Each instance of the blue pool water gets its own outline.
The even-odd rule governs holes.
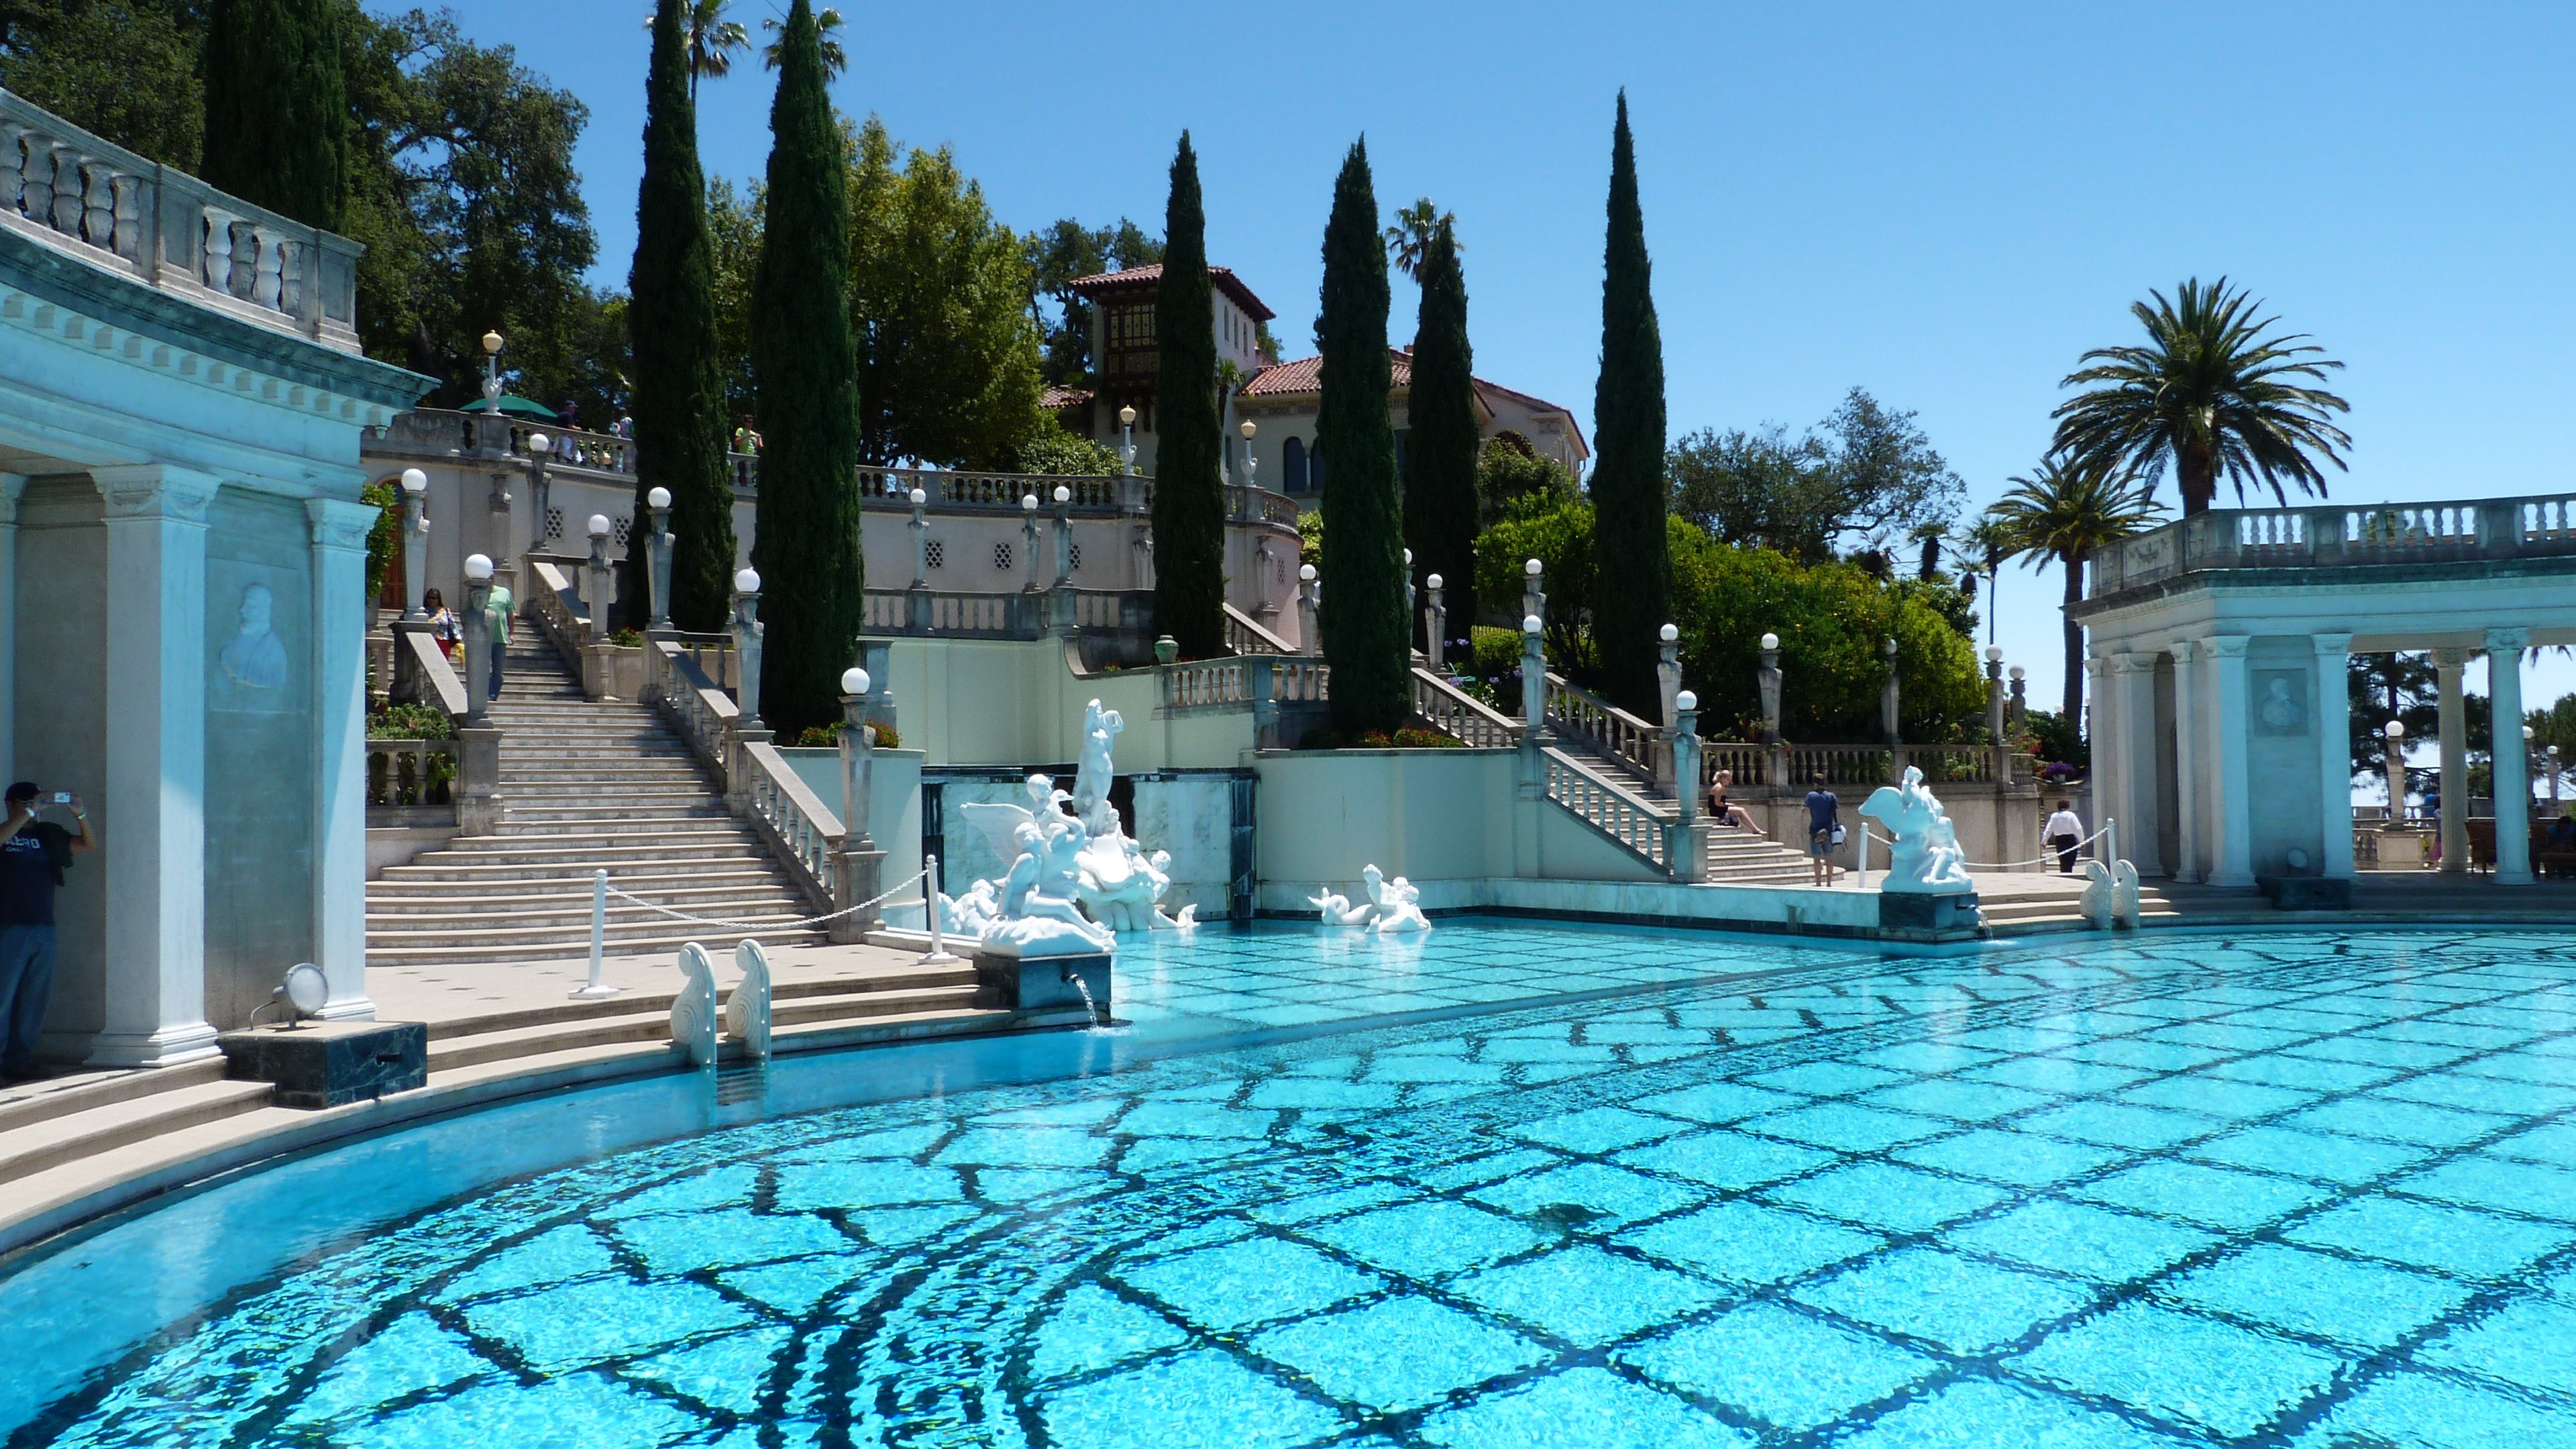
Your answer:
[[[1638,932],[1453,922],[1411,948],[1274,927],[1131,954],[1119,1004],[1127,1031],[780,1064],[767,1114],[712,1107],[701,1084],[665,1081],[491,1112],[255,1173],[29,1259],[0,1281],[0,1418],[15,1445],[840,1445],[1274,1446],[2131,1445],[2576,1445],[2576,944],[2562,934],[2375,932],[2182,935],[1913,957]],[[1297,1039],[1229,1046],[1257,1027]]]

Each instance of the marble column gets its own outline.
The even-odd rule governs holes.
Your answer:
[[[2117,849],[2144,876],[2163,875],[2166,869],[2161,859],[2159,820],[2159,737],[2155,727],[2155,681],[2158,653],[2138,652],[2119,656],[2114,686],[2121,692],[2121,715],[2129,724],[2124,736],[2126,789],[2123,811],[2118,818]]]
[[[2213,764],[2212,803],[2216,837],[2209,883],[2221,887],[2251,887],[2255,882],[2251,858],[2251,785],[2248,736],[2249,670],[2247,655],[2250,635],[2218,635],[2201,640],[2210,655]]]
[[[2463,874],[2468,866],[2467,825],[2469,802],[2462,678],[2468,651],[2458,648],[2437,648],[2431,651],[2438,678],[2439,773],[2441,798],[2439,817],[2440,871],[2445,874]]]
[[[2351,802],[2352,780],[2347,664],[2352,634],[2338,633],[2311,636],[2316,659],[2317,695],[2313,717],[2317,736],[2322,839],[2321,872],[2328,878],[2350,879],[2355,872]]]
[[[2101,816],[2117,816],[2124,807],[2120,799],[2118,764],[2123,723],[2118,719],[2112,655],[2099,648],[2086,659],[2091,713],[2086,721],[2090,760],[2089,776],[2092,789],[2092,809],[2095,819],[2087,824],[2098,828]]]
[[[16,598],[16,555],[18,507],[28,481],[27,475],[0,472],[0,775],[12,781],[17,778],[14,732],[16,645],[14,622],[19,615]]]
[[[366,852],[364,638],[368,602],[364,592],[367,537],[378,511],[371,505],[318,497],[305,502],[310,527],[314,626],[312,632],[314,696],[313,958],[329,980],[329,998],[320,1015],[328,1019],[373,1019],[376,1009],[367,994],[365,972],[365,856]]]
[[[2175,662],[2177,859],[2172,871],[2175,881],[2196,883],[2207,879],[2208,870],[2201,849],[2201,823],[2206,793],[2202,788],[2201,709],[2202,698],[2200,645],[2194,640],[2175,640],[2169,647]]]
[[[2524,714],[2520,670],[2528,639],[2528,629],[2490,629],[2487,634],[2496,835],[2496,878],[2499,884],[2532,884],[2529,835],[2530,793],[2527,747],[2521,735]],[[2451,812],[2446,796],[2445,816]]]
[[[214,1055],[215,1030],[204,1019],[205,868],[206,570],[207,514],[221,483],[212,476],[172,466],[138,465],[91,470],[105,502],[108,580],[105,614],[105,789],[98,813],[111,909],[105,924],[105,1021],[88,1060],[98,1066],[168,1065]]]

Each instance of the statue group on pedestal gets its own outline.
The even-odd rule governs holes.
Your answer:
[[[1926,786],[1920,768],[1907,766],[1898,785],[1878,787],[1860,807],[1860,814],[1885,825],[1891,837],[1889,868],[1881,889],[1896,893],[1947,894],[1974,892],[1976,884],[1967,872],[1964,853],[1945,808]]]
[[[962,806],[962,813],[986,833],[997,854],[1013,862],[1000,880],[979,880],[958,896],[940,895],[944,930],[979,940],[1013,945],[1024,956],[1088,954],[1112,950],[1117,930],[1186,929],[1196,924],[1194,904],[1168,915],[1158,904],[1171,885],[1168,852],[1147,852],[1126,834],[1108,794],[1113,777],[1112,742],[1124,725],[1119,713],[1089,701],[1074,791],[1056,790],[1054,777],[1033,773],[1026,782],[1030,805],[983,801]]]

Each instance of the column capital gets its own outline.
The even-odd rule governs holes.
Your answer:
[[[2466,664],[2470,651],[2460,647],[2444,646],[2434,648],[2430,652],[2433,661],[2439,670],[2458,670]]]
[[[222,483],[216,476],[172,465],[144,464],[101,467],[88,470],[106,505],[109,519],[158,517],[201,524]]]
[[[2199,646],[2194,640],[2178,639],[2171,642],[2169,650],[2178,665],[2189,664],[2197,661]]]
[[[369,535],[381,511],[376,505],[318,497],[306,499],[305,506],[313,545],[318,548],[345,551],[364,551]]]
[[[2347,633],[2317,633],[2311,635],[2311,642],[2317,656],[2321,659],[2330,658],[2339,659],[2348,658],[2353,634]]]
[[[2529,647],[2529,629],[2525,627],[2489,629],[2486,634],[2486,646],[2490,652],[2510,650],[2521,650]]]
[[[2155,652],[2122,651],[2111,656],[2112,670],[2118,674],[2133,674],[2151,671],[2155,668]]]
[[[24,474],[0,472],[0,526],[14,525],[17,520],[19,504],[29,481],[29,475]]]
[[[2213,658],[2240,658],[2246,655],[2251,635],[2217,635],[2206,637],[2200,641],[2210,652]]]

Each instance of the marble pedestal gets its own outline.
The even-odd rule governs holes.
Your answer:
[[[1978,895],[1972,891],[1937,894],[1910,892],[1882,891],[1879,897],[1879,923],[1882,929],[1915,932],[1973,932],[1982,925]]]
[[[1009,943],[978,943],[972,954],[979,985],[979,1004],[1027,1013],[1082,1012],[1099,1022],[1110,1020],[1113,956],[1106,952],[1067,955],[1023,956]]]
[[[305,1109],[321,1109],[422,1087],[426,1079],[427,1028],[424,1023],[312,1022],[296,1027],[262,1027],[222,1033],[216,1043],[227,1059],[227,1077],[236,1080],[266,1080],[277,1085],[277,1105]]]

